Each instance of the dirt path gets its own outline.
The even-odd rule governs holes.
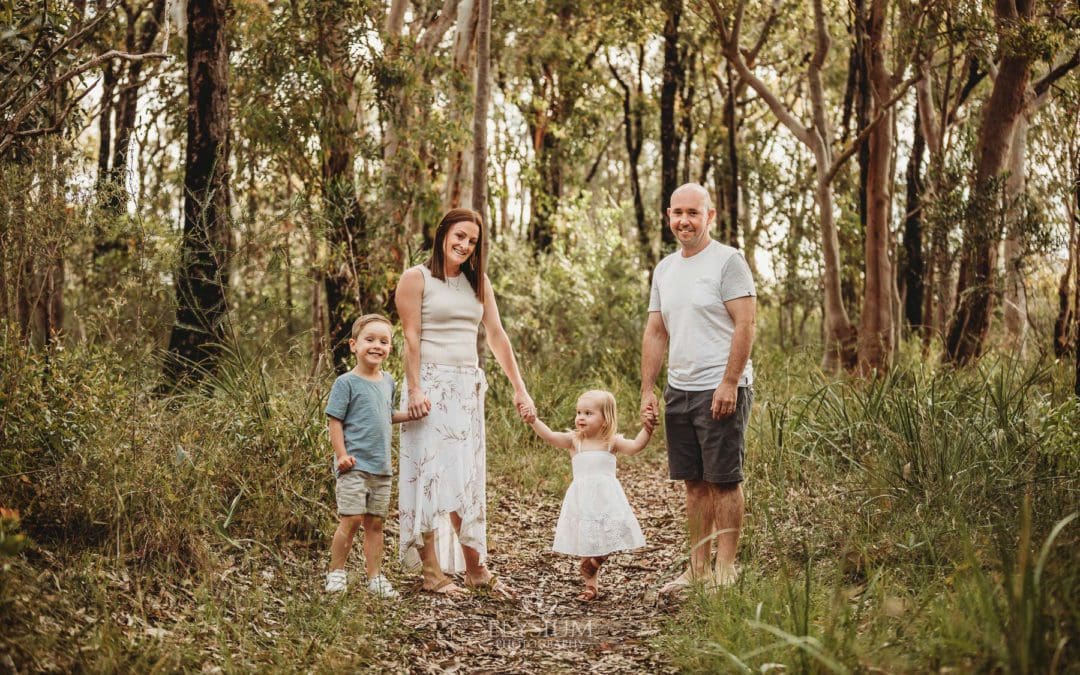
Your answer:
[[[576,559],[550,552],[551,540],[560,505],[558,499],[522,495],[504,496],[492,511],[490,567],[519,592],[520,600],[514,603],[479,597],[451,600],[410,592],[410,601],[419,604],[404,620],[413,636],[407,651],[417,672],[473,671],[498,672],[542,671],[642,672],[675,672],[672,663],[649,643],[660,631],[670,609],[647,602],[645,594],[673,575],[673,558],[683,550],[682,492],[663,478],[665,469],[650,461],[620,466],[620,479],[645,533],[648,547],[640,551],[613,555],[601,572],[602,598],[589,604],[574,600],[581,587]]]

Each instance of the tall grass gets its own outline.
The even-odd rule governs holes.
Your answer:
[[[696,597],[675,619],[664,643],[687,669],[765,671],[775,662],[803,672],[847,672],[878,668],[890,671],[950,668],[1023,672],[1062,672],[1076,668],[1080,651],[1074,643],[1080,624],[1074,597],[1080,597],[1080,570],[1077,566],[1080,463],[1076,431],[1080,426],[1080,411],[1063,374],[1044,364],[990,356],[976,370],[941,372],[921,360],[906,361],[889,374],[874,380],[825,380],[811,363],[766,352],[757,371],[760,405],[753,418],[748,463],[748,516],[741,559],[746,573],[735,589]]]

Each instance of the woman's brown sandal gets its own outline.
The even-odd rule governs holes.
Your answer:
[[[474,591],[480,591],[485,592],[490,595],[505,600],[517,600],[517,595],[511,588],[495,575],[491,574],[489,578],[484,582],[475,582],[466,574],[465,581],[466,587]]]
[[[450,597],[461,597],[466,594],[465,590],[455,584],[453,579],[449,577],[445,577],[432,588],[421,587],[423,591],[429,593],[437,595],[442,595]]]

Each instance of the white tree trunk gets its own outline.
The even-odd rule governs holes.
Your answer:
[[[1009,223],[1004,244],[1005,284],[1004,293],[1004,322],[1008,347],[1020,354],[1024,352],[1028,320],[1026,290],[1022,274],[1023,248],[1020,238],[1018,219],[1022,215],[1016,203],[1024,194],[1026,186],[1026,142],[1029,120],[1027,114],[1021,114],[1017,122],[1010,148],[1008,163],[1009,175],[1006,182],[1005,193],[1009,209]]]

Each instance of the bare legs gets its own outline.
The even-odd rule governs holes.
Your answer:
[[[714,494],[715,516],[714,527],[719,534],[716,538],[716,554],[714,570],[715,580],[719,585],[729,585],[735,581],[735,563],[744,512],[744,497],[741,483],[732,485],[712,485]]]
[[[704,481],[691,481],[686,481],[687,501],[686,509],[690,542],[692,546],[689,567],[679,578],[664,587],[663,592],[671,592],[687,586],[691,581],[712,577],[716,583],[727,585],[735,581],[735,562],[744,511],[744,499],[741,484],[718,485]]]
[[[342,516],[332,540],[330,570],[339,570],[345,568],[347,558],[357,531],[362,527],[365,531],[363,546],[366,572],[369,579],[380,574],[384,543],[383,518],[369,514],[362,515]]]
[[[424,544],[420,551],[422,565],[423,585],[425,589],[432,590],[439,588],[453,588],[448,592],[461,591],[460,587],[447,583],[449,579],[442,570],[437,558],[434,542],[434,531],[424,533]],[[466,577],[472,584],[486,584],[492,575],[481,562],[479,552],[472,548],[463,544],[462,551],[466,566]],[[452,512],[450,516],[451,522],[456,532],[460,531],[461,519],[457,512]]]

